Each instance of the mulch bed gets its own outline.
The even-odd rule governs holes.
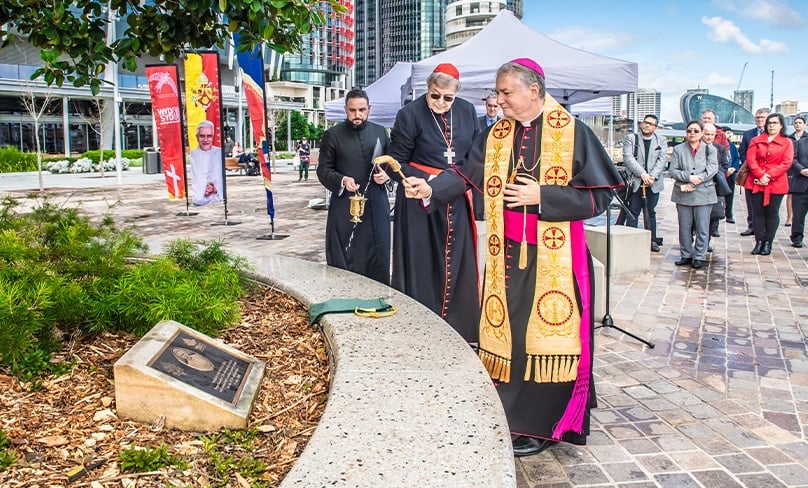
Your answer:
[[[266,372],[249,423],[259,433],[250,448],[221,442],[222,455],[258,460],[267,467],[255,478],[249,479],[232,468],[224,475],[217,469],[203,446],[205,433],[186,432],[165,428],[159,417],[151,425],[116,418],[113,364],[138,341],[134,336],[120,334],[80,337],[68,341],[60,359],[78,363],[67,375],[46,378],[38,391],[14,378],[0,373],[0,427],[8,436],[17,455],[17,464],[0,473],[0,487],[90,486],[94,488],[107,487],[226,486],[230,487],[277,486],[293,465],[319,422],[327,400],[329,375],[327,354],[319,328],[308,327],[307,310],[299,302],[275,290],[263,289],[242,301],[242,322],[221,335],[224,342],[266,363]],[[154,471],[137,473],[121,472],[120,451],[134,446],[156,448],[167,444],[169,454],[179,457],[188,464],[187,470],[169,467]],[[99,460],[103,462],[72,483],[68,483],[68,472],[82,464],[87,465]]]

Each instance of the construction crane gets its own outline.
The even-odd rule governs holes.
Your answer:
[[[740,90],[741,84],[745,71],[746,68],[748,64],[748,62],[745,62],[742,69],[737,86],[736,91]]]

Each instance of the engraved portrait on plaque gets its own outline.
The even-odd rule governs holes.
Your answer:
[[[229,353],[214,343],[179,330],[149,362],[148,366],[169,375],[186,384],[228,402],[236,404],[252,366],[250,362]]]

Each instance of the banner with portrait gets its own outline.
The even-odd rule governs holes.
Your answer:
[[[218,52],[187,53],[184,66],[185,72],[186,115],[188,130],[188,144],[191,173],[191,193],[192,203],[197,206],[221,202],[226,199],[224,156],[222,149],[221,122],[222,105],[220,88],[219,59]]]
[[[187,191],[187,181],[185,173],[185,154],[183,144],[183,133],[181,100],[178,83],[178,69],[176,65],[159,64],[146,66],[146,72],[152,104],[152,108],[157,130],[157,139],[160,150],[160,155],[170,200],[177,200],[184,199]]]
[[[266,104],[265,100],[263,60],[260,45],[253,50],[246,52],[238,52],[237,57],[239,65],[242,71],[242,81],[244,93],[247,103],[254,139],[259,142],[258,153],[267,201],[267,210],[270,220],[274,220],[274,203],[272,191],[271,164],[269,155],[270,151],[267,139],[266,116]],[[239,38],[238,34],[233,34],[235,44],[238,48]]]

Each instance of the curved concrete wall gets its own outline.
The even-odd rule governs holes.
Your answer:
[[[399,310],[394,316],[380,319],[363,318],[350,314],[325,315],[321,323],[331,357],[332,378],[329,399],[323,416],[303,454],[280,486],[420,486],[424,487],[475,486],[516,487],[514,461],[507,422],[499,399],[490,379],[472,350],[445,322],[425,307],[399,292],[358,275],[324,265],[278,256],[268,256],[252,261],[258,278],[298,299],[306,306],[337,297],[373,298],[382,297]]]

